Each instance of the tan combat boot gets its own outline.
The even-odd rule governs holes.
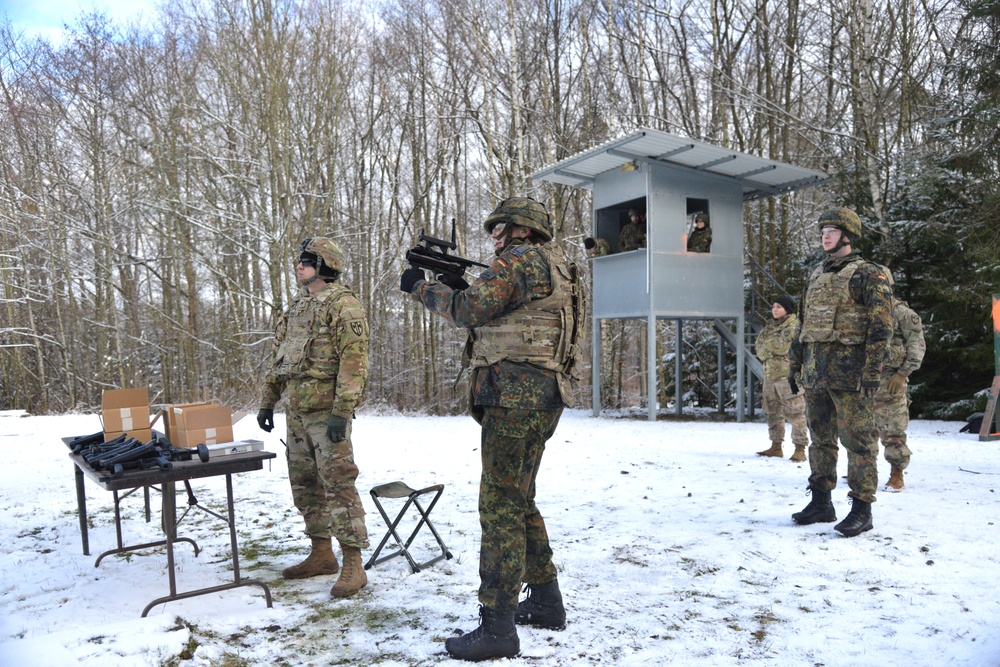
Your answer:
[[[889,480],[887,481],[885,486],[896,491],[901,491],[904,487],[903,469],[892,463]]]
[[[803,462],[807,460],[805,449],[805,445],[795,445],[795,450],[791,456],[790,456],[789,460],[793,462]]]
[[[337,573],[339,569],[337,560],[332,550],[331,538],[311,537],[312,545],[312,550],[305,560],[298,564],[288,567],[282,571],[282,576],[287,579],[296,579]]]
[[[343,555],[343,567],[339,578],[330,591],[330,596],[344,598],[353,596],[362,588],[367,585],[367,576],[362,564],[360,548],[352,547],[341,544]]]
[[[778,442],[774,442],[769,449],[763,451],[757,452],[758,456],[771,457],[783,457],[782,443]]]

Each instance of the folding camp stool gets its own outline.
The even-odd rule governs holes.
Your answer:
[[[443,559],[451,559],[452,555],[429,519],[429,515],[443,492],[444,484],[438,484],[418,490],[414,490],[400,480],[373,487],[369,493],[389,529],[364,567],[368,569],[375,565],[401,555],[405,557],[414,573]],[[409,549],[419,531],[426,524],[436,540],[443,553],[423,563],[416,563],[410,553]],[[412,504],[420,516],[420,520],[405,542],[400,537],[397,531],[400,522]],[[408,498],[394,520],[390,520],[379,498],[386,499]],[[399,549],[379,558],[379,555],[391,535],[399,546]],[[434,494],[425,511],[419,500],[422,495]]]

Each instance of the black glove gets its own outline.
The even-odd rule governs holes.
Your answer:
[[[328,420],[327,429],[327,436],[331,442],[339,442],[345,440],[347,436],[347,431],[349,419],[340,416],[335,414],[331,414]]]
[[[874,399],[880,387],[880,382],[876,380],[877,381],[862,381],[861,388],[861,394],[863,398],[870,399]]]
[[[790,371],[787,377],[788,384],[790,389],[793,394],[799,394],[799,388],[796,382],[795,376],[796,376],[795,372]]]
[[[271,432],[274,427],[273,414],[274,413],[273,409],[263,408],[259,410],[257,417],[259,428],[266,432]]]
[[[406,293],[412,293],[414,287],[417,282],[427,279],[423,270],[412,267],[410,267],[402,273],[400,281],[400,290]]]
[[[459,291],[463,290],[469,287],[469,283],[460,275],[452,274],[442,274],[437,278],[443,284],[454,290]]]

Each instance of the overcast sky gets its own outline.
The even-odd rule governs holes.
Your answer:
[[[15,27],[21,29],[29,36],[41,36],[57,42],[66,24],[72,25],[82,12],[100,11],[106,12],[115,22],[124,23],[132,19],[152,15],[156,0],[0,0],[0,20],[10,20]]]

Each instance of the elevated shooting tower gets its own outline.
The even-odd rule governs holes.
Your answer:
[[[534,172],[532,178],[593,191],[593,236],[607,240],[612,254],[592,259],[593,293],[593,413],[600,411],[601,319],[645,319],[647,324],[647,405],[650,420],[656,420],[656,319],[676,320],[678,331],[674,374],[676,386],[680,387],[682,321],[711,319],[722,340],[735,349],[737,357],[737,420],[744,420],[745,368],[759,373],[759,363],[745,350],[743,203],[813,187],[829,180],[826,174],[643,128]],[[647,212],[647,247],[621,253],[618,238],[631,207]],[[710,252],[687,252],[687,239],[698,213],[708,214],[713,235]],[[682,407],[679,398],[675,407],[679,415]]]

